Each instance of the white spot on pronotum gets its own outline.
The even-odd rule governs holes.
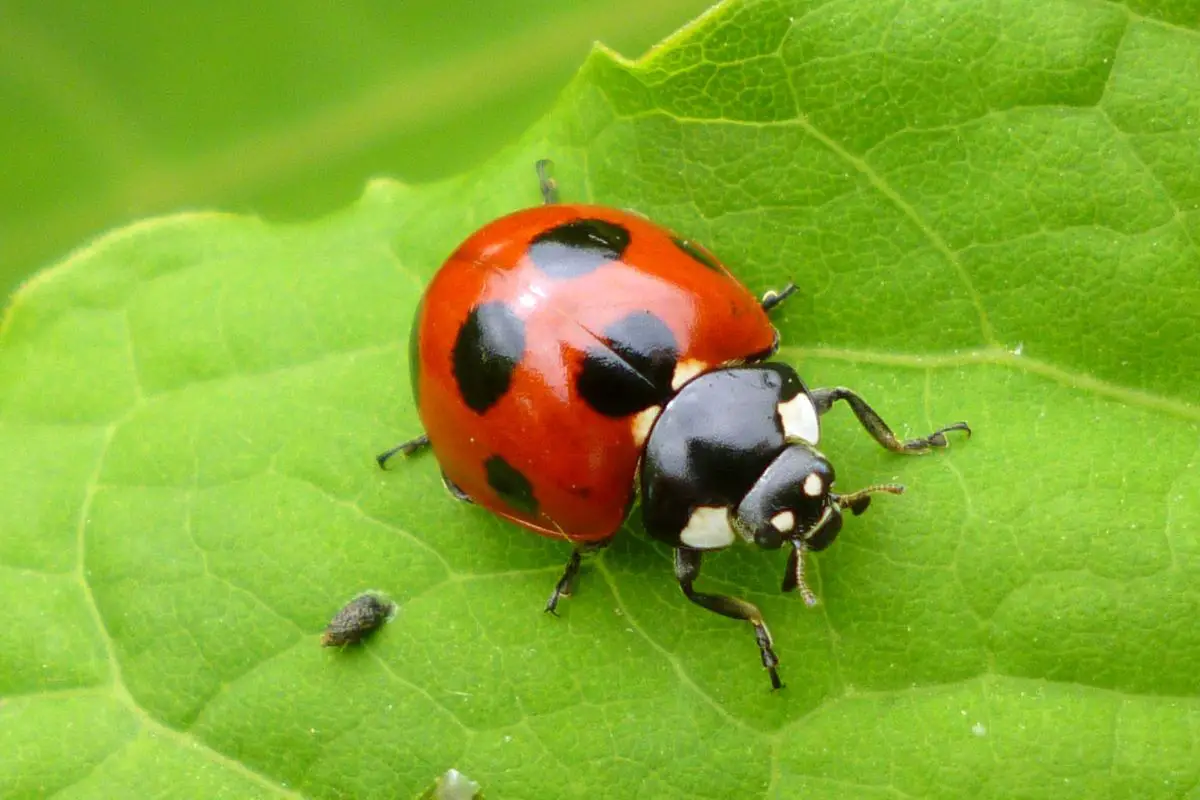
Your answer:
[[[819,474],[812,472],[805,479],[802,486],[803,492],[810,497],[820,497],[824,490],[824,482]]]
[[[688,359],[682,361],[677,364],[674,372],[671,385],[674,390],[678,391],[685,383],[705,370],[707,366],[704,362],[692,359]]]
[[[644,444],[654,423],[661,412],[661,406],[656,405],[645,409],[633,416],[632,421],[632,430],[635,442],[640,447]]]
[[[818,443],[820,432],[818,417],[815,407],[808,395],[801,393],[791,400],[779,404],[778,410],[783,426],[785,435],[791,438],[797,438],[814,445]]]
[[[728,509],[724,507],[713,507],[701,506],[694,510],[687,524],[679,536],[683,544],[698,549],[717,549],[726,547],[733,543],[735,535],[728,518]]]
[[[795,525],[795,516],[793,512],[789,510],[785,510],[772,517],[770,521],[775,528],[782,533],[788,533],[792,531]]]

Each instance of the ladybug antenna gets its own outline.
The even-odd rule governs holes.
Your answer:
[[[848,494],[840,495],[831,493],[830,498],[843,510],[849,509],[856,516],[862,514],[869,506],[871,493],[885,493],[900,495],[905,491],[905,486],[898,484],[876,484]]]
[[[805,581],[805,554],[808,550],[807,546],[800,540],[793,540],[793,549],[789,557],[782,588],[783,592],[798,591],[807,606],[812,607],[818,603],[817,598]]]

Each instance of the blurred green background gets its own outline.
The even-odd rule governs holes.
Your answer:
[[[25,277],[105,229],[151,214],[194,208],[249,211],[277,219],[308,218],[345,205],[357,197],[366,178],[383,174],[414,182],[429,181],[470,168],[515,138],[549,107],[597,39],[633,58],[711,5],[713,0],[264,0],[192,0],[158,3],[117,0],[101,3],[0,0],[0,298],[4,297]]]

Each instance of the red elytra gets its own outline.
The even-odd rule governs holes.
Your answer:
[[[777,346],[777,335],[760,302],[707,251],[639,215],[611,208],[577,204],[554,204],[522,210],[499,219],[478,230],[450,256],[426,290],[412,330],[413,385],[421,420],[447,480],[484,508],[542,534],[582,543],[606,540],[621,526],[631,502],[647,417],[603,414],[581,395],[579,380],[587,352],[606,347],[605,331],[645,312],[664,323],[676,345],[676,363],[695,370],[766,356]],[[464,397],[464,374],[476,369],[466,356],[456,365],[456,351],[470,351],[461,341],[473,311],[482,307],[503,310],[502,322],[523,330],[524,344],[508,372],[507,386],[495,370],[480,379],[492,391],[472,409]],[[602,235],[606,223],[628,234],[619,257],[586,264],[574,274],[549,274],[536,264],[530,250],[549,233],[578,220],[595,221]],[[514,501],[513,481],[529,483],[530,502]],[[595,233],[574,231],[585,247],[596,245]],[[472,339],[490,365],[504,361]],[[500,464],[502,459],[501,492],[488,466]],[[571,255],[566,247],[551,256]]]

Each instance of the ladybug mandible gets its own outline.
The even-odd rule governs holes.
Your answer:
[[[873,492],[901,493],[901,485],[876,485],[845,494],[834,492],[835,470],[818,448],[821,416],[837,401],[845,401],[870,435],[892,453],[921,453],[947,445],[946,431],[971,431],[962,421],[903,442],[861,397],[847,388],[809,389],[789,365],[765,361],[778,349],[779,337],[766,314],[796,290],[793,284],[757,299],[705,249],[631,212],[590,205],[560,204],[545,161],[537,164],[544,204],[492,221],[463,242],[434,276],[415,315],[410,342],[411,383],[425,434],[378,456],[381,467],[395,453],[409,455],[431,445],[450,494],[544,535],[568,540],[575,548],[544,609],[553,614],[561,597],[569,595],[583,555],[609,544],[639,493],[645,532],[675,549],[675,575],[688,600],[719,614],[751,623],[773,688],[781,687],[771,636],[758,608],[743,599],[694,591],[703,554],[743,541],[771,550],[792,546],[781,589],[799,592],[810,606],[817,601],[804,581],[804,553],[829,547],[842,526],[842,512],[863,513]]]

